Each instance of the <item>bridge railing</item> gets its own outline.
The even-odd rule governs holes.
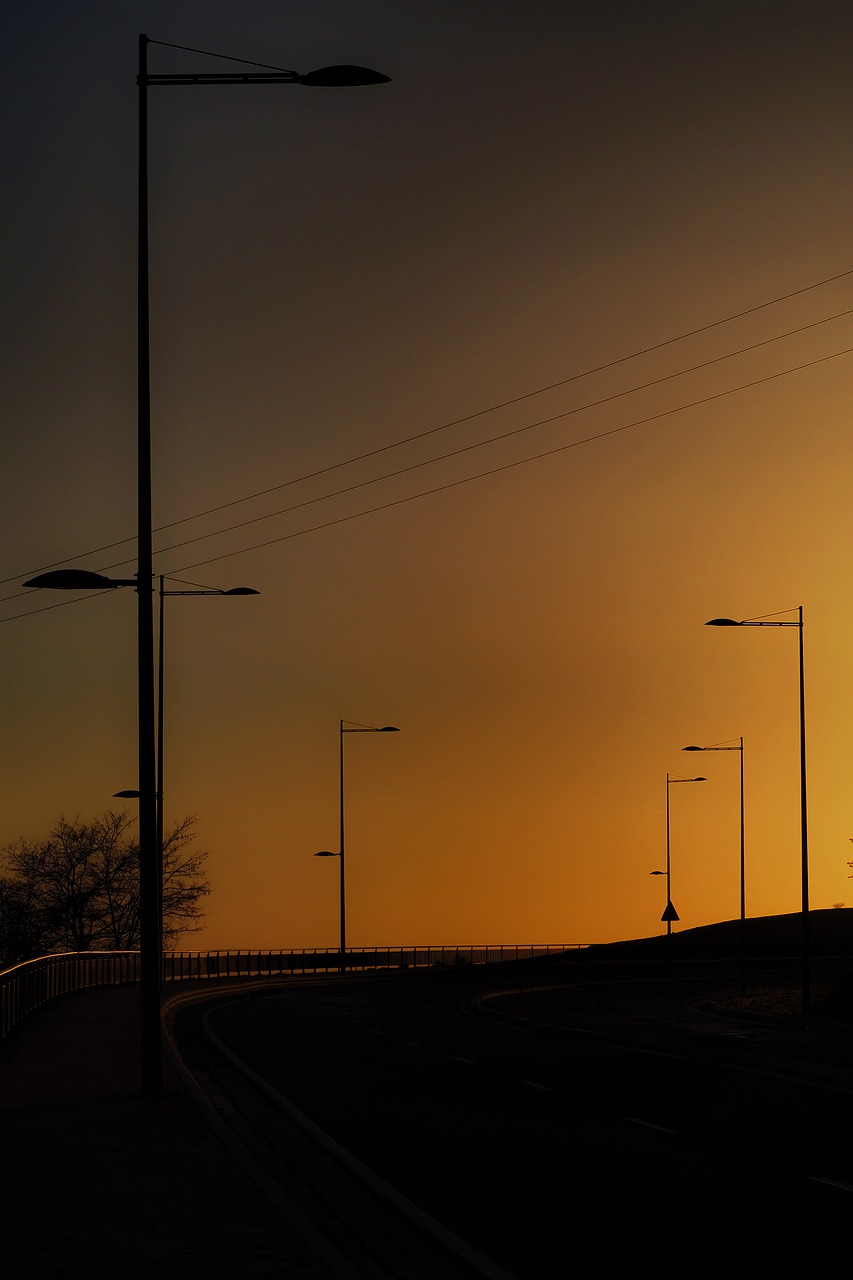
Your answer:
[[[27,1015],[48,1001],[62,995],[92,987],[137,981],[139,976],[139,953],[135,951],[111,952],[88,951],[54,954],[23,962],[0,971],[0,1036],[5,1035]]]
[[[90,951],[54,954],[29,960],[0,971],[0,1037],[4,1036],[27,1015],[51,999],[86,988],[139,981],[139,953],[135,951]],[[336,971],[341,967],[340,951],[327,949],[171,951],[163,955],[163,977],[166,982],[227,979]],[[541,945],[424,946],[347,949],[346,968],[350,971],[498,963],[558,954],[581,948],[582,944]]]
[[[272,976],[288,973],[324,972],[341,969],[340,950],[318,949],[274,950],[273,949],[165,952],[163,973],[165,981]],[[405,968],[497,963],[557,954],[582,948],[583,944],[542,944],[538,945],[421,946],[373,948],[348,948],[346,955],[346,969],[351,972],[387,968]]]

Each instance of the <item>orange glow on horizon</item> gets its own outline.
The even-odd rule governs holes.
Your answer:
[[[338,846],[338,721],[400,726],[400,734],[350,739],[346,747],[348,941],[351,945],[598,942],[662,932],[665,778],[700,766],[708,783],[671,794],[673,899],[684,929],[739,914],[739,783],[737,754],[681,755],[682,746],[745,740],[747,914],[798,911],[800,829],[796,632],[706,628],[712,616],[752,617],[804,605],[812,907],[849,899],[850,515],[851,285],[849,247],[849,14],[805,9],[768,28],[759,5],[731,17],[708,3],[652,29],[627,5],[622,26],[553,5],[531,17],[474,1],[459,12],[418,1],[399,13],[334,3],[298,17],[263,4],[264,24],[208,6],[189,44],[306,68],[344,59],[385,68],[393,80],[379,92],[178,91],[152,100],[151,161],[154,489],[159,571],[208,586],[251,583],[257,599],[170,601],[166,647],[166,822],[196,812],[214,887],[206,926],[186,947],[328,947],[338,940],[337,866],[312,855]],[[134,37],[124,18],[99,0],[67,66],[68,16],[43,33],[27,14],[17,19],[25,84],[6,83],[7,112],[19,122],[4,220],[15,263],[4,309],[13,332],[5,418],[12,426],[3,466],[5,618],[60,602],[19,589],[26,575],[58,562],[132,573],[135,498]],[[2,844],[45,835],[58,815],[93,817],[136,780],[135,596],[121,590],[4,624]],[[148,25],[174,32],[174,12],[155,0]]]

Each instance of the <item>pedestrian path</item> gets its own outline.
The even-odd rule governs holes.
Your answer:
[[[138,1092],[138,988],[113,986],[75,994],[45,1006],[0,1043],[0,1214],[2,1218],[2,1270],[7,1280],[40,1280],[59,1275],[65,1280],[242,1280],[276,1277],[291,1280],[317,1280],[326,1273],[230,1159],[165,1059],[162,1093],[149,1099]]]

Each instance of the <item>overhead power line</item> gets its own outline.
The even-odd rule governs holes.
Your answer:
[[[853,307],[832,316],[739,349],[731,353],[704,361],[690,367],[586,403],[447,452],[300,502],[279,510],[262,515],[158,549],[158,555],[245,528],[376,484],[504,441],[538,428],[616,401],[721,363],[736,356],[748,353],[842,317],[853,314]]]
[[[851,276],[853,272],[851,268],[802,287],[675,336],[546,385],[401,439],[304,474],[157,527],[153,532],[158,533],[260,498],[289,487],[311,480],[462,425],[492,413],[527,401],[537,396],[569,385],[599,373],[613,369],[640,357],[658,352],[686,340],[793,299]],[[1,586],[38,573],[133,543],[136,537],[127,537],[0,580]],[[683,371],[668,376],[679,376]]]
[[[853,346],[745,383],[583,438],[455,480],[306,528],[186,565],[165,570],[164,576],[174,577],[179,574],[310,534],[431,496],[562,453],[575,448],[621,434],[641,426],[705,405],[741,392],[820,365],[853,353]],[[93,597],[89,594],[55,605],[43,606],[1,619],[0,623],[14,620]]]
[[[344,516],[237,550],[169,570],[169,575],[178,574],[257,550],[415,501],[552,456],[629,431],[633,429],[713,402],[741,392],[820,365],[853,353],[853,346],[839,351],[751,381],[586,437],[452,481]]]
[[[538,388],[393,442],[284,482],[160,526],[155,532],[163,532],[168,529],[268,495],[287,487],[318,477],[429,437],[574,383],[642,357],[662,350],[686,340],[853,275],[853,268],[833,276],[699,327]],[[843,311],[838,316],[848,315],[851,311]]]

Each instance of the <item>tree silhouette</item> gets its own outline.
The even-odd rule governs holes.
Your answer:
[[[139,845],[131,833],[132,819],[128,813],[109,810],[91,823],[61,817],[45,840],[31,843],[22,838],[3,850],[0,883],[0,955],[7,964],[55,951],[102,949],[115,950],[136,949],[139,945]],[[203,918],[202,900],[211,890],[204,868],[208,853],[194,848],[196,817],[186,817],[164,836],[163,865],[163,945],[171,945],[180,934],[200,929]]]

